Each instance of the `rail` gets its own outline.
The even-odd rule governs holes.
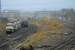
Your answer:
[[[70,34],[68,37],[61,42],[54,46],[46,45],[37,46],[33,47],[34,49],[35,50],[40,50],[38,49],[42,50],[40,49],[47,50],[57,50],[64,47],[69,44],[74,40],[75,40],[74,38],[75,36],[74,34]]]

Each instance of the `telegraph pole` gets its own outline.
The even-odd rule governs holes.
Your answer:
[[[0,1],[0,18],[1,16],[1,0]]]
[[[0,13],[1,11],[1,0],[0,1]]]

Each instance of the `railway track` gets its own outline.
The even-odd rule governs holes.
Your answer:
[[[31,26],[28,28],[23,28],[18,31],[11,34],[4,38],[6,39],[3,41],[4,40],[0,41],[0,48],[4,46],[5,45],[10,45],[10,43],[13,42],[13,45],[12,46],[14,47],[18,44],[22,42],[24,40],[25,40],[26,37],[32,34],[36,31],[37,28],[35,26]],[[34,29],[33,31],[31,30]],[[34,32],[34,30],[35,30],[35,31]],[[10,42],[10,41],[11,41],[12,42]]]
[[[42,49],[45,50],[59,50],[67,46],[71,46],[69,48],[73,46],[71,45],[75,45],[75,34],[72,34],[70,35],[65,39],[61,42],[55,45],[56,46],[47,45],[35,46],[34,49],[35,50],[41,49],[40,50]],[[67,49],[66,48],[66,50],[67,50]]]
[[[57,50],[61,48],[64,48],[65,46],[72,45],[73,40],[75,43],[75,34],[71,34],[71,35],[67,37],[64,41],[52,47],[50,50]],[[73,44],[75,44],[74,42]]]

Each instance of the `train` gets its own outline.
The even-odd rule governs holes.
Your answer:
[[[26,27],[28,27],[28,22],[27,21],[23,21],[16,19],[10,19],[8,23],[6,25],[6,33],[9,33],[7,34],[15,32],[20,29]]]

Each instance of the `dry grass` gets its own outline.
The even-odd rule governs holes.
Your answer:
[[[8,22],[4,21],[0,21],[0,37],[3,37],[7,34],[3,33],[5,32],[6,23]]]
[[[0,32],[1,32],[5,31],[6,23],[7,22],[2,21],[4,22],[0,21]]]
[[[35,46],[40,45],[44,45],[42,44],[50,45],[48,44],[53,45],[54,43],[54,46],[57,41],[61,41],[63,36],[63,27],[64,27],[62,22],[56,19],[52,19],[48,20],[48,18],[46,18],[42,20],[43,21],[39,23],[41,24],[37,25],[38,27],[38,31],[34,34],[30,36],[29,35],[27,39],[25,39],[25,41],[23,43],[18,45],[17,47],[20,46],[26,46],[24,47],[31,45]]]

